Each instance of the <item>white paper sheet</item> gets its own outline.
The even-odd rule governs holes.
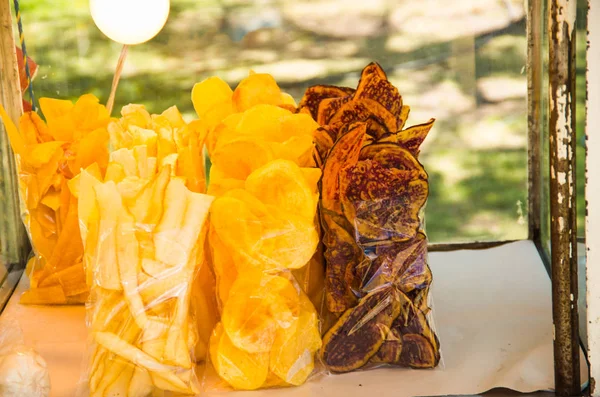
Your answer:
[[[291,397],[326,396],[358,396],[381,397],[391,395],[398,397],[477,394],[500,386],[522,392],[552,389],[554,383],[551,304],[551,284],[533,242],[523,241],[485,250],[430,253],[430,262],[434,277],[432,290],[434,305],[435,327],[441,342],[443,366],[434,370],[418,370],[387,368],[317,378],[298,388],[268,390],[255,392],[235,392],[236,396],[278,396],[284,394]],[[26,342],[35,348],[49,363],[53,397],[73,397],[80,376],[82,359],[87,340],[83,307],[26,307],[17,304],[18,297],[14,296],[1,318],[0,322],[17,318],[23,330]],[[587,368],[582,354],[582,383],[587,382]]]

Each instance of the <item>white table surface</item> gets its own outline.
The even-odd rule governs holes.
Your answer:
[[[297,388],[277,389],[253,392],[235,392],[235,396],[276,396],[283,395],[291,397],[325,396],[364,397],[366,392],[374,396],[402,396],[470,395],[482,393],[493,388],[502,387],[522,392],[552,389],[554,380],[550,280],[532,242],[522,241],[484,250],[441,252],[430,253],[430,263],[434,277],[432,290],[434,306],[435,326],[441,342],[443,365],[434,370],[418,370],[387,368],[340,375],[320,376]],[[51,377],[53,397],[73,397],[80,377],[87,337],[84,307],[39,307],[18,305],[18,299],[28,282],[24,279],[0,319],[0,324],[18,324],[22,329],[25,343],[37,350],[47,361]],[[582,356],[582,383],[587,383],[587,367]],[[223,394],[210,392],[204,395]]]

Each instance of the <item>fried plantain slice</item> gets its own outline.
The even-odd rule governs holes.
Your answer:
[[[409,150],[413,156],[417,157],[419,153],[419,148],[433,126],[435,119],[430,119],[428,122],[423,124],[412,126],[404,130],[397,133],[397,142],[402,146]]]
[[[398,289],[407,294],[416,289],[422,289],[428,287],[431,282],[431,272],[427,264],[427,241],[425,235],[420,231],[415,238],[405,242],[389,242],[386,244],[378,245],[375,250],[375,257],[369,270],[364,276],[362,287],[363,292],[367,293],[386,284],[395,284]]]
[[[326,298],[326,302],[328,310],[333,313],[341,313],[345,311],[356,304],[357,300],[356,296],[351,291],[347,276],[348,268],[352,269],[357,266],[364,256],[362,250],[358,247],[352,234],[348,233],[348,227],[344,228],[338,222],[343,221],[342,217],[330,212],[322,211],[321,219],[324,230],[323,242],[325,246],[325,258],[327,263],[325,284],[327,292]]]
[[[353,166],[358,159],[365,136],[366,132],[366,125],[363,123],[356,123],[349,131],[334,144],[324,166],[322,184],[322,202],[325,209],[332,210],[339,213],[341,212],[341,202],[339,186],[339,175],[346,169]]]
[[[403,105],[402,98],[398,90],[392,83],[387,80],[387,77],[381,66],[376,63],[372,63],[363,70],[357,89],[354,95],[354,100],[372,99],[376,101],[392,114],[395,115],[399,114]]]
[[[376,354],[386,339],[393,322],[400,313],[401,306],[397,291],[393,286],[377,290],[364,297],[356,307],[349,309],[341,316],[337,322],[326,334],[323,339],[323,348],[321,352],[321,357],[326,367],[333,372],[346,372],[358,369],[367,363],[372,356]]]
[[[351,102],[352,98],[353,97],[347,96],[346,97],[334,98],[329,98],[325,99],[319,104],[318,108],[318,112],[316,121],[321,125],[325,125],[332,124],[331,121],[334,116],[339,112],[342,107]]]
[[[426,201],[428,193],[428,185],[426,180],[420,179],[415,172],[395,169],[386,169],[379,163],[369,160],[362,160],[353,167],[340,174],[340,195],[342,199],[344,213],[356,230],[359,243],[366,245],[371,245],[383,241],[404,241],[414,237],[420,225],[419,213]]]
[[[397,131],[397,119],[393,114],[377,101],[369,98],[361,98],[363,99],[350,101],[339,108],[331,118],[326,123],[335,127],[339,125],[343,125],[361,121],[366,121],[370,119],[376,120],[377,123],[384,126],[389,131]],[[326,124],[319,120],[318,120],[320,124]]]
[[[318,86],[313,86],[307,89],[303,97],[298,106],[299,109],[307,108],[314,120],[317,120],[318,116],[318,110],[319,106],[324,99],[331,98],[336,98],[349,96],[353,94],[355,90],[350,88],[333,86],[334,85],[316,85]]]

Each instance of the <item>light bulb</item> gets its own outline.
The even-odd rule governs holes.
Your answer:
[[[100,31],[113,40],[119,43],[129,45],[141,44],[151,39],[157,35],[165,24],[168,18],[170,6],[170,0],[90,0],[90,11],[93,19]]]

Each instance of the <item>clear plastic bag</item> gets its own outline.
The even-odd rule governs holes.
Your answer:
[[[76,304],[85,302],[88,294],[82,262],[83,250],[77,218],[77,198],[71,193],[70,183],[79,173],[81,169],[96,163],[99,172],[104,172],[108,158],[108,134],[106,127],[109,121],[108,112],[93,95],[84,95],[74,104],[69,101],[46,98],[40,98],[40,107],[45,117],[46,123],[34,112],[25,113],[20,120],[18,130],[1,108],[0,115],[5,124],[15,156],[19,177],[19,186],[23,221],[30,237],[34,253],[27,266],[31,289],[22,294],[21,304]]]
[[[211,266],[216,282],[215,292],[218,309],[218,319],[210,340],[204,386],[208,390],[249,390],[302,384],[314,373],[316,353],[321,346],[320,321],[313,302],[318,303],[322,291],[323,273],[322,261],[316,253],[319,245],[319,232],[317,216],[319,169],[314,168],[312,134],[318,126],[308,115],[295,113],[295,104],[289,95],[282,93],[271,76],[251,73],[233,92],[226,83],[216,78],[210,78],[196,85],[192,93],[195,108],[201,120],[209,125],[207,144],[211,165],[208,192],[216,197],[211,209],[208,239]]]
[[[322,168],[320,213],[324,237],[326,271],[324,317],[326,330],[320,355],[322,362],[331,372],[339,373],[388,364],[416,368],[432,368],[438,365],[441,357],[439,342],[434,330],[429,305],[429,292],[432,276],[427,261],[427,239],[423,229],[422,213],[428,194],[428,175],[417,159],[420,145],[433,125],[433,121],[403,130],[409,112],[398,91],[389,81],[378,64],[370,64],[364,69],[357,89],[319,86],[309,88],[300,104],[300,111],[310,113],[322,126],[316,133],[317,162]]]
[[[80,394],[136,396],[181,394],[192,395],[201,391],[196,369],[195,351],[200,339],[198,323],[205,314],[200,310],[196,319],[197,299],[192,295],[205,293],[195,290],[194,280],[203,266],[207,217],[213,198],[204,194],[192,192],[186,185],[189,181],[175,175],[176,166],[166,161],[158,165],[156,157],[147,156],[148,146],[142,145],[113,152],[108,169],[120,169],[123,173],[109,172],[103,181],[87,171],[82,172],[79,182],[79,216],[85,249],[86,274],[91,287],[87,313],[91,349]]]
[[[3,317],[3,321],[0,325],[0,396],[7,397],[45,397],[49,396],[51,387],[50,378],[45,360],[30,347],[26,346],[23,340],[23,336],[16,319]]]

